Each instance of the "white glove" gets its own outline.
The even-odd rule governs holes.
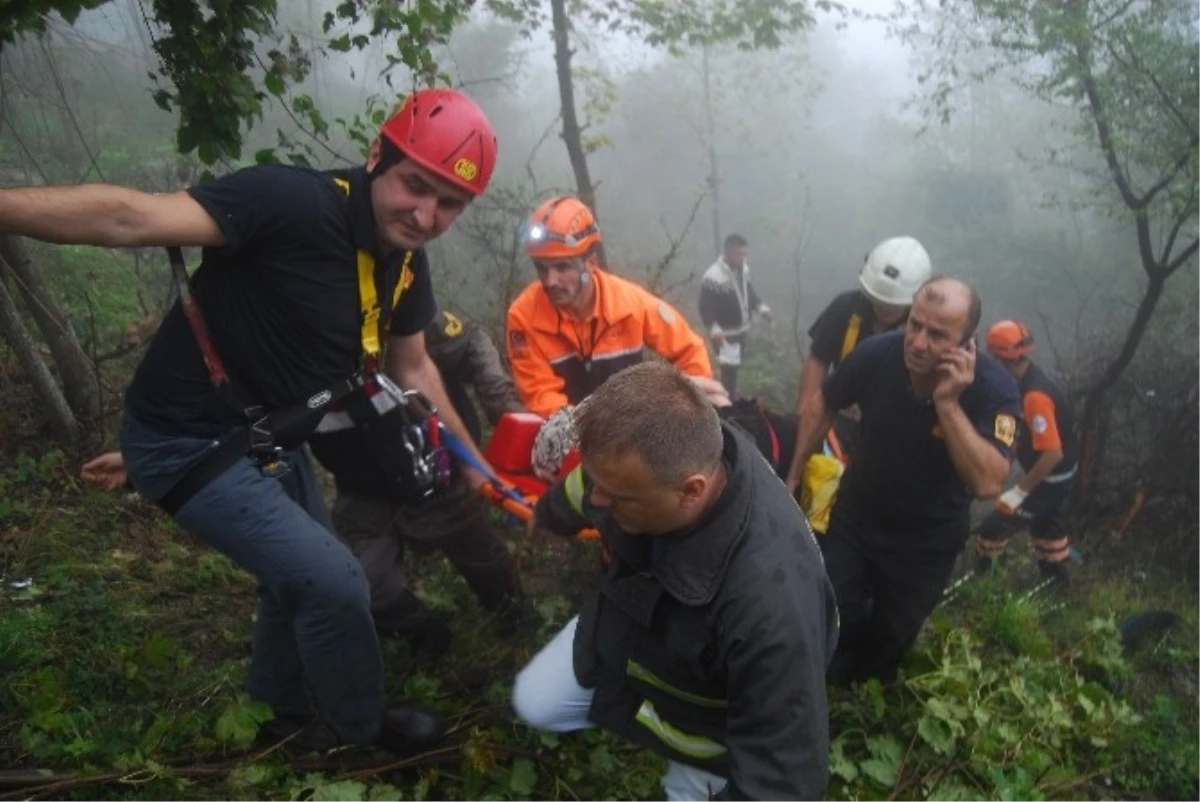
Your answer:
[[[555,412],[540,428],[534,442],[531,458],[532,465],[535,475],[543,481],[554,482],[566,456],[577,444],[577,437],[574,425],[574,407],[568,404]]]
[[[996,508],[1001,512],[1008,515],[1014,515],[1027,498],[1028,493],[1015,485],[998,497],[995,503]]]

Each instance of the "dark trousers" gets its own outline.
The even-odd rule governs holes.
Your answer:
[[[1043,571],[1065,572],[1070,550],[1070,542],[1063,525],[1061,512],[1071,492],[1073,481],[1057,483],[1041,483],[1014,514],[1006,514],[994,509],[986,515],[980,525],[977,543],[977,554],[985,560],[984,566],[1004,556],[1012,536],[1027,529],[1031,538],[1031,544]]]
[[[821,539],[827,572],[834,587],[840,618],[840,633],[838,647],[828,673],[831,680],[893,679],[897,668],[914,643],[923,624],[943,596],[959,550],[967,538],[969,521],[965,516],[960,520],[914,528],[888,525],[868,519],[853,498],[841,498],[833,508],[828,533]]]
[[[519,588],[512,558],[506,544],[491,524],[486,503],[459,478],[441,494],[421,503],[399,503],[383,498],[340,491],[333,507],[333,526],[337,533],[360,561],[370,589],[372,612],[378,624],[392,631],[403,632],[416,626],[425,616],[424,607],[408,585],[403,568],[405,543],[435,548],[444,554],[464,578],[485,609],[496,612],[518,600]]]

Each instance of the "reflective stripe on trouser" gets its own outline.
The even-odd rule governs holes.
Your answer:
[[[976,551],[978,556],[988,558],[995,558],[1004,554],[1012,538],[1005,538],[1002,540],[994,540],[981,535],[976,540]]]
[[[1054,563],[1065,561],[1068,557],[1070,552],[1069,545],[1069,539],[1065,536],[1053,539],[1031,539],[1031,544],[1038,559],[1043,562]]]
[[[573,663],[573,643],[578,620],[576,616],[521,670],[516,679],[513,692],[513,706],[519,718],[534,728],[564,732],[594,727],[587,717],[595,691],[581,687],[575,679]],[[726,779],[700,769],[675,761],[668,761],[668,769],[662,779],[666,800],[708,800],[726,786]]]

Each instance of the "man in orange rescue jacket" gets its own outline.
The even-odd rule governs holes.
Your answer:
[[[523,406],[547,419],[565,406],[578,404],[612,375],[642,360],[643,348],[653,350],[690,378],[713,378],[705,344],[676,309],[637,284],[601,269],[598,248],[602,239],[592,211],[575,197],[552,198],[539,206],[531,216],[525,233],[526,251],[537,267],[538,277],[514,301],[508,310],[506,346],[515,382]]]

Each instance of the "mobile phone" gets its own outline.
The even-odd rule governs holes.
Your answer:
[[[965,337],[960,344],[960,348],[966,349],[969,343],[970,344],[977,347],[976,337],[976,333],[972,332]]]

